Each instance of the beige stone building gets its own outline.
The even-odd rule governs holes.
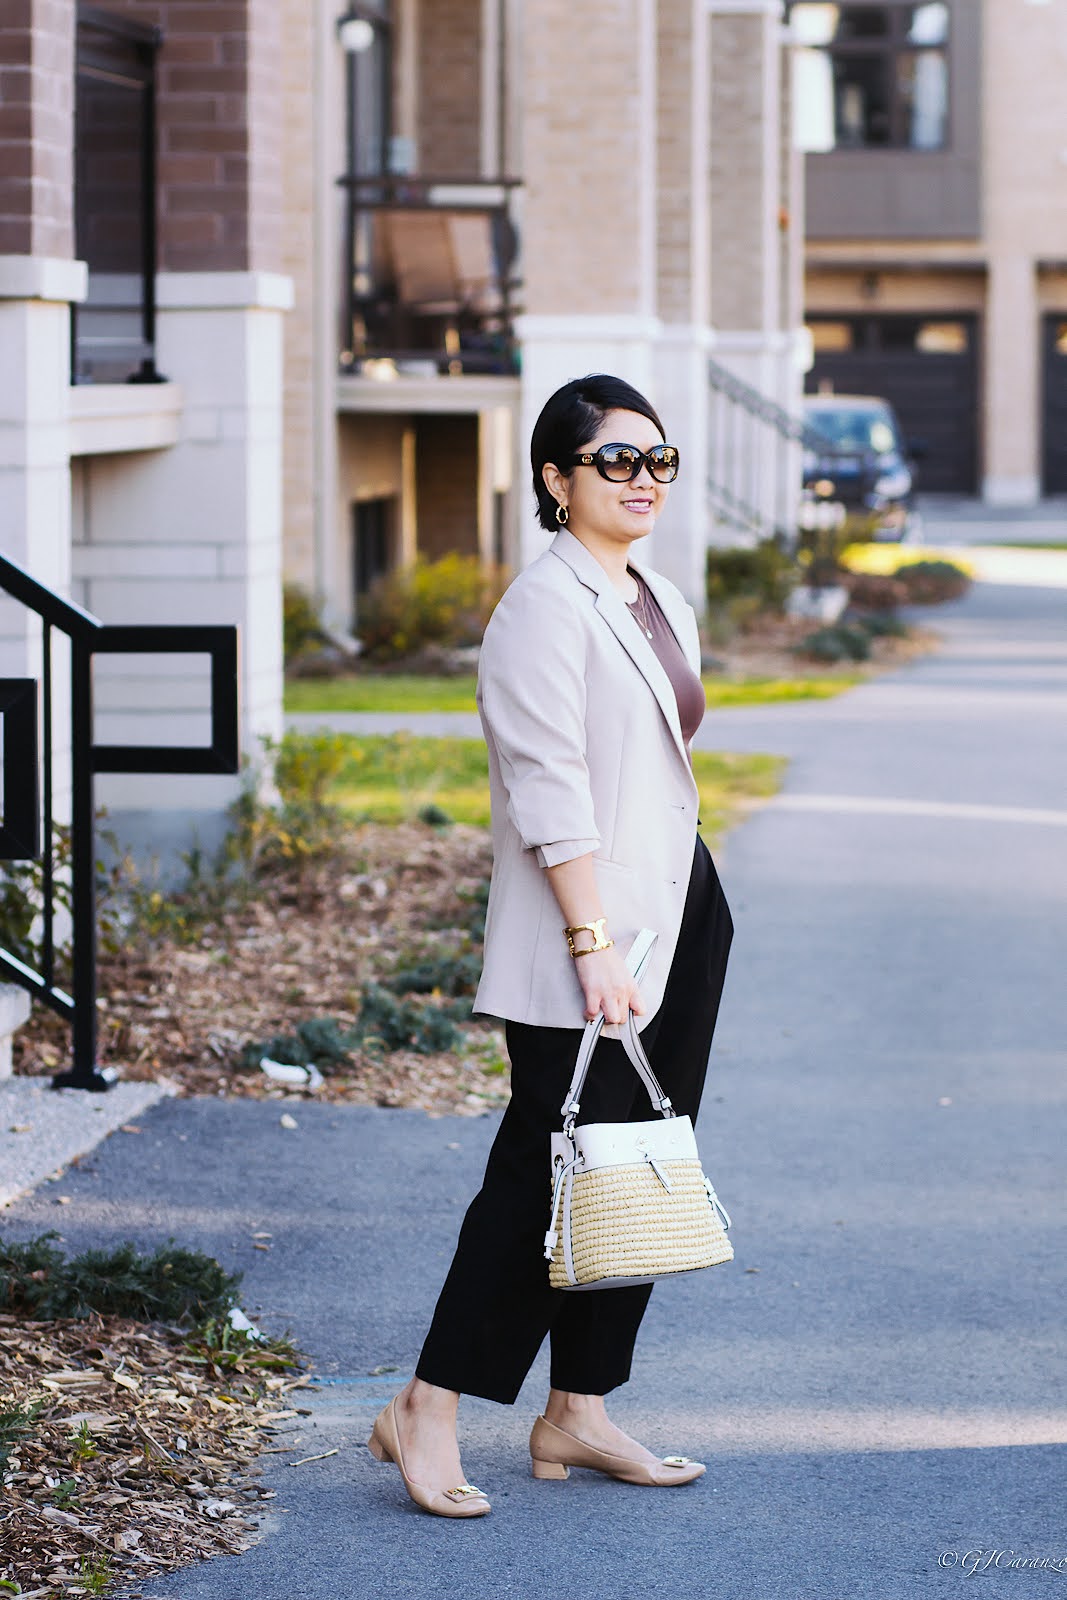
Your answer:
[[[286,323],[285,556],[287,575],[314,593],[333,622],[350,626],[373,577],[416,556],[459,550],[521,566],[546,543],[533,517],[525,452],[534,417],[555,385],[590,370],[618,371],[652,395],[683,454],[684,472],[656,534],[653,558],[700,604],[706,543],[736,533],[736,523],[782,522],[796,472],[795,452],[755,410],[762,398],[795,413],[800,391],[802,168],[791,139],[789,51],[779,0],[454,0],[360,0],[342,15],[323,0],[284,0],[285,269],[295,284],[295,306]],[[740,471],[739,449],[711,457],[716,408],[745,409],[747,490],[732,497],[748,511],[723,530],[708,479]],[[709,383],[709,359],[751,387],[726,396]]]
[[[885,394],[898,406],[906,433],[923,441],[920,482],[928,490],[981,495],[992,504],[1027,505],[1044,495],[1067,495],[1067,158],[1067,0],[948,0],[921,4],[855,0],[849,4],[796,3],[789,18],[797,46],[799,120],[807,147],[806,308],[816,350],[809,385]]]

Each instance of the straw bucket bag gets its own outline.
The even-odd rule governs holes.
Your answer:
[[[702,1169],[690,1117],[677,1115],[654,1075],[631,1013],[622,1036],[623,1048],[645,1086],[658,1117],[650,1121],[575,1125],[583,1086],[604,1021],[603,1015],[587,1024],[567,1097],[561,1109],[563,1130],[552,1135],[552,1206],[544,1252],[552,1288],[583,1290],[637,1284],[730,1261],[734,1252],[725,1234],[731,1221]],[[647,964],[658,935],[645,929],[635,938],[627,963],[639,979]]]

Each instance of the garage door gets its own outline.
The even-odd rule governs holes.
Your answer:
[[[1067,316],[1050,316],[1045,318],[1044,340],[1043,447],[1043,492],[1047,495],[1067,495]]]
[[[815,350],[814,365],[805,382],[810,393],[828,385],[838,393],[877,395],[888,400],[897,412],[906,438],[922,443],[925,452],[918,471],[920,490],[971,495],[977,492],[979,412],[978,403],[977,320],[974,316],[875,315],[815,316],[808,318]]]

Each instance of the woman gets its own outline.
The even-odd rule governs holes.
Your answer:
[[[655,1072],[679,1113],[697,1114],[732,934],[731,918],[709,855],[697,833],[697,792],[688,751],[705,707],[695,615],[672,583],[633,562],[633,548],[653,529],[679,465],[651,403],[621,379],[598,375],[568,383],[548,400],[534,429],[531,452],[539,519],[556,539],[510,586],[487,627],[480,658],[478,701],[489,752],[494,863],[476,1011],[505,1018],[513,1094],[491,1151],[482,1188],[472,1203],[413,1379],[378,1417],[369,1445],[377,1459],[396,1461],[414,1501],[446,1517],[484,1515],[489,1498],[464,1480],[456,1438],[457,1403],[462,1392],[512,1404],[547,1332],[551,1340],[551,1389],[530,1441],[535,1476],[564,1478],[571,1464],[650,1486],[690,1482],[705,1468],[683,1457],[658,1458],[608,1420],[603,1396],[628,1379],[634,1340],[652,1288],[646,1284],[573,1294],[550,1288],[542,1249],[549,1195],[549,1143],[575,1063],[584,1021],[603,1013],[606,1025],[583,1096],[583,1121],[647,1118],[648,1100],[618,1041],[618,1027],[633,1010]],[[643,926],[659,933],[655,953],[639,989],[623,958]]]

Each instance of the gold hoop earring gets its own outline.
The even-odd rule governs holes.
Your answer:
[[[568,523],[569,519],[569,508],[565,505],[561,504],[557,504],[555,515],[556,521],[561,527],[565,527]]]

